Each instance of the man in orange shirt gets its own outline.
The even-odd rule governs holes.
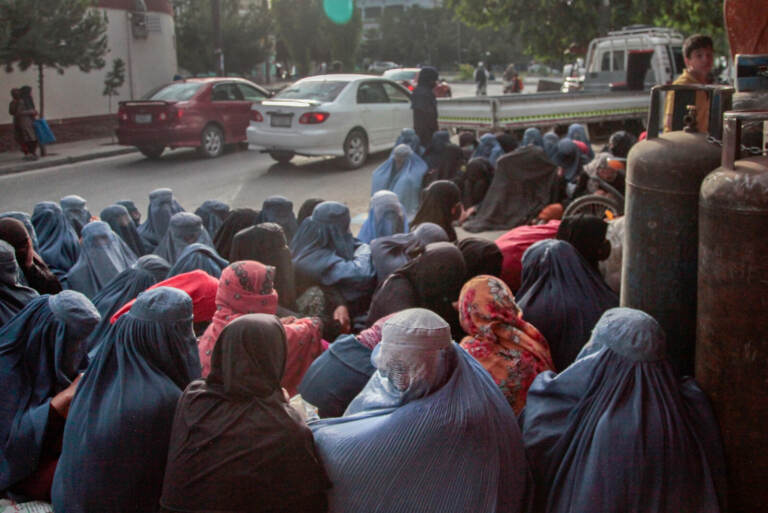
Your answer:
[[[683,46],[683,53],[686,70],[672,83],[686,85],[704,85],[713,83],[711,73],[714,60],[712,39],[707,35],[695,34],[685,40]],[[704,132],[708,131],[709,111],[709,104],[708,95],[703,92],[695,92],[697,127],[698,132]],[[671,131],[674,111],[674,92],[668,92],[666,98],[664,132]]]

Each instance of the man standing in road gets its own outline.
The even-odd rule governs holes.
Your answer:
[[[413,126],[420,140],[421,144],[426,146],[432,139],[432,135],[438,130],[437,113],[437,101],[433,91],[438,79],[438,73],[436,69],[432,67],[425,67],[420,70],[418,77],[418,83],[412,94],[411,99],[413,114]]]
[[[483,62],[480,61],[474,73],[474,80],[476,84],[476,96],[485,96],[487,93],[488,71],[486,69]]]

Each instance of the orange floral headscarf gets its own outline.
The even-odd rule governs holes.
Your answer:
[[[469,335],[462,340],[461,344],[490,374],[518,415],[525,405],[527,391],[537,374],[546,370],[554,370],[549,348],[547,341],[535,327],[523,320],[521,312],[509,288],[501,279],[487,275],[480,275],[469,280],[462,288],[459,299],[459,314],[461,326]]]

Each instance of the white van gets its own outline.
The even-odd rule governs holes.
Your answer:
[[[589,44],[584,76],[576,80],[570,79],[563,87],[564,91],[582,90],[591,92],[621,89],[648,89],[654,85],[670,83],[685,70],[682,51],[683,35],[672,29],[638,25],[626,27],[621,30],[609,32],[607,36],[594,39]]]

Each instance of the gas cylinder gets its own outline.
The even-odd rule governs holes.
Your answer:
[[[740,158],[742,122],[768,121],[768,111],[730,112],[725,114],[722,166],[706,177],[701,186],[700,205],[698,282],[698,316],[696,358],[696,380],[711,399],[721,427],[729,476],[729,512],[762,512],[768,504],[768,406],[766,387],[768,383],[768,228],[768,159],[765,155]]]
[[[696,328],[696,291],[698,232],[698,200],[700,185],[705,176],[720,165],[720,146],[708,140],[708,135],[720,139],[723,107],[729,108],[733,89],[724,87],[682,85],[663,85],[652,88],[647,139],[635,145],[629,153],[626,182],[625,233],[620,301],[622,306],[643,310],[659,321],[667,335],[668,356],[676,372],[684,376],[693,374]],[[675,101],[692,102],[696,92],[703,91],[710,97],[709,134],[696,131],[695,106],[690,106],[685,129],[658,135],[660,114],[659,96],[661,91],[675,91]],[[682,110],[676,105],[675,112]]]

